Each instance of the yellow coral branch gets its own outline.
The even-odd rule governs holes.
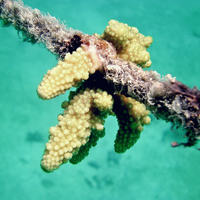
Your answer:
[[[149,124],[151,120],[149,116],[149,112],[146,108],[144,104],[142,104],[135,100],[129,97],[125,97],[124,95],[116,95],[114,99],[115,100],[114,107],[114,111],[116,115],[118,120],[119,128],[115,141],[115,151],[119,153],[122,153],[133,146],[137,141],[138,140],[143,129],[143,125],[148,124]]]
[[[75,85],[79,81],[88,79],[90,73],[94,73],[95,71],[91,60],[87,53],[80,47],[75,51],[71,54],[67,53],[64,60],[58,62],[57,66],[47,72],[47,73],[44,77],[38,88],[38,93],[41,98],[45,99],[49,99],[54,97],[65,92],[68,89]]]
[[[50,135],[50,139],[46,145],[46,149],[41,163],[42,168],[47,171],[51,171],[59,167],[63,163],[67,161],[72,158],[73,154],[75,154],[81,146],[85,145],[87,142],[91,133],[91,128],[98,130],[103,130],[104,127],[101,120],[98,115],[94,115],[91,108],[94,107],[105,110],[107,109],[111,110],[113,102],[112,96],[107,93],[100,90],[91,90],[87,89],[84,91],[77,95],[71,100],[69,104],[65,104],[65,109],[63,114],[58,116],[59,123],[55,127],[51,127],[49,131]]]
[[[114,45],[117,50],[118,56],[123,59],[129,61],[139,64],[143,67],[149,67],[151,64],[150,55],[148,51],[147,53],[147,48],[151,45],[152,41],[152,37],[148,36],[146,37],[140,33],[139,32],[137,28],[128,26],[127,24],[121,23],[115,20],[110,20],[108,25],[105,30],[102,36],[102,38],[110,42]]]

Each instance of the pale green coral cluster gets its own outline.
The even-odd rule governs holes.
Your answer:
[[[41,98],[49,99],[63,93],[71,87],[84,80],[80,85],[76,92],[70,92],[69,101],[63,102],[64,113],[58,116],[58,124],[49,130],[50,136],[41,164],[42,168],[46,171],[51,171],[57,168],[62,164],[68,161],[75,164],[84,159],[88,154],[91,147],[96,145],[99,138],[104,136],[105,132],[104,125],[104,121],[108,114],[116,115],[118,121],[119,127],[114,146],[116,152],[120,153],[124,152],[135,144],[139,137],[144,125],[150,123],[149,113],[144,105],[129,97],[115,94],[109,91],[109,87],[100,79],[98,80],[98,75],[92,77],[91,74],[97,74],[98,69],[96,63],[100,63],[98,55],[92,49],[85,46],[79,48],[71,54],[67,53],[64,59],[59,61],[57,66],[47,72],[38,88],[38,93]],[[112,43],[117,50],[117,56],[128,61],[133,61],[142,66],[146,67],[150,65],[150,58],[146,49],[152,41],[150,37],[144,37],[136,28],[111,20],[102,37]]]
[[[124,94],[133,96],[151,108],[155,115],[173,123],[175,125],[182,125],[187,131],[188,142],[182,144],[185,146],[191,146],[195,144],[199,136],[200,122],[199,118],[200,114],[199,109],[200,105],[198,101],[200,96],[199,90],[195,87],[191,89],[169,76],[164,79],[160,79],[157,72],[149,71],[144,71],[139,67],[149,67],[151,64],[150,55],[147,50],[152,42],[152,38],[141,34],[138,29],[119,22],[115,20],[111,20],[102,35],[89,35],[67,28],[54,18],[48,15],[42,15],[38,9],[32,9],[23,5],[22,1],[0,0],[0,18],[6,26],[11,24],[19,31],[21,31],[24,40],[32,43],[41,42],[45,44],[48,49],[60,59],[57,66],[47,72],[38,88],[38,95],[44,99],[50,99],[65,92],[72,87],[77,87],[76,91],[70,93],[68,101],[63,102],[62,106],[65,111],[58,116],[58,124],[49,130],[50,135],[41,164],[42,168],[46,171],[52,171],[57,168],[62,164],[68,161],[75,164],[84,159],[88,154],[91,147],[96,145],[98,139],[105,135],[104,121],[108,114],[116,115],[118,121],[119,127],[114,146],[116,152],[120,153],[124,152],[135,144],[140,136],[143,126],[150,123],[149,112],[145,106],[132,98],[121,95]]]

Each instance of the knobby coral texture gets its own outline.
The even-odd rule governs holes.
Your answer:
[[[151,120],[149,116],[150,111],[157,117],[171,122],[177,127],[182,126],[185,130],[185,134],[188,139],[184,146],[193,146],[200,137],[200,92],[195,86],[192,90],[174,78],[170,75],[162,77],[155,71],[142,70],[151,66],[150,56],[146,49],[152,44],[152,37],[140,34],[138,29],[119,22],[115,20],[110,20],[108,25],[102,34],[87,35],[79,31],[67,28],[55,18],[48,15],[44,15],[38,10],[27,7],[20,1],[0,0],[0,18],[3,26],[12,25],[18,30],[22,32],[25,41],[33,43],[42,42],[58,59],[58,64],[45,75],[38,88],[38,95],[43,99],[50,99],[62,94],[72,87],[76,87],[76,92],[70,92],[69,99],[62,103],[63,113],[58,115],[58,124],[49,129],[50,136],[41,163],[42,168],[46,171],[50,172],[57,168],[62,164],[68,161],[75,164],[84,159],[88,154],[91,147],[96,145],[98,139],[104,136],[105,132],[104,124],[105,118],[109,115],[115,115],[118,121],[119,127],[114,146],[116,152],[121,153],[132,147],[136,142],[140,136],[144,125],[149,124]]]

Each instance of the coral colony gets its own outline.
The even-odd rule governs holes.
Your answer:
[[[151,121],[149,115],[150,111],[157,117],[171,122],[175,126],[184,128],[187,142],[181,144],[185,146],[193,146],[200,137],[200,92],[195,86],[192,90],[174,78],[170,74],[162,78],[156,71],[151,71],[143,70],[151,65],[150,54],[146,51],[153,41],[151,37],[146,37],[140,33],[137,28],[128,26],[115,20],[110,20],[108,25],[102,35],[88,35],[76,30],[68,29],[55,18],[48,15],[42,15],[38,9],[32,9],[23,5],[22,1],[0,0],[0,18],[4,26],[12,25],[23,34],[24,40],[32,43],[36,43],[40,42],[44,43],[49,50],[58,57],[58,65],[47,72],[40,84],[37,91],[39,96],[43,99],[50,99],[62,94],[72,87],[77,87],[76,91],[70,93],[69,99],[62,103],[63,113],[58,116],[58,124],[49,129],[50,136],[41,163],[42,168],[46,171],[50,172],[56,169],[62,164],[68,161],[75,164],[84,159],[88,154],[91,147],[96,145],[99,138],[103,137],[105,133],[104,126],[105,118],[109,115],[115,115],[118,121],[119,127],[114,146],[116,152],[120,153],[124,152],[135,144],[139,137],[144,125],[148,125]]]

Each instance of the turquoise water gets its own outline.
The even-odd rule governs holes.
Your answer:
[[[77,165],[65,164],[57,170],[48,174],[42,171],[40,167],[40,162],[45,145],[48,139],[48,128],[57,123],[57,115],[61,112],[60,103],[66,99],[67,94],[48,101],[43,101],[37,97],[36,90],[44,74],[57,63],[56,58],[41,45],[32,45],[28,43],[23,43],[13,28],[0,28],[0,114],[0,200],[56,200],[77,200],[81,199],[88,200],[122,200],[186,200],[200,200],[200,194],[200,152],[193,148],[171,148],[170,143],[179,139],[179,133],[170,129],[170,124],[152,118],[152,124],[145,127],[140,139],[135,146],[124,154],[116,154],[113,149],[117,126],[115,117],[109,117],[106,122],[106,136],[100,140],[95,148],[91,149],[90,154],[84,161]],[[107,1],[71,0],[24,0],[25,4],[49,13],[63,21],[69,26],[89,34],[102,32],[110,19],[115,19],[136,27],[144,34],[153,36],[154,41],[150,49],[151,57],[153,63],[151,69],[156,70],[162,74],[170,73],[178,79],[191,87],[195,85],[200,88],[199,78],[200,74],[199,64],[200,52],[200,0],[168,0],[164,1],[154,0],[111,0]]]

